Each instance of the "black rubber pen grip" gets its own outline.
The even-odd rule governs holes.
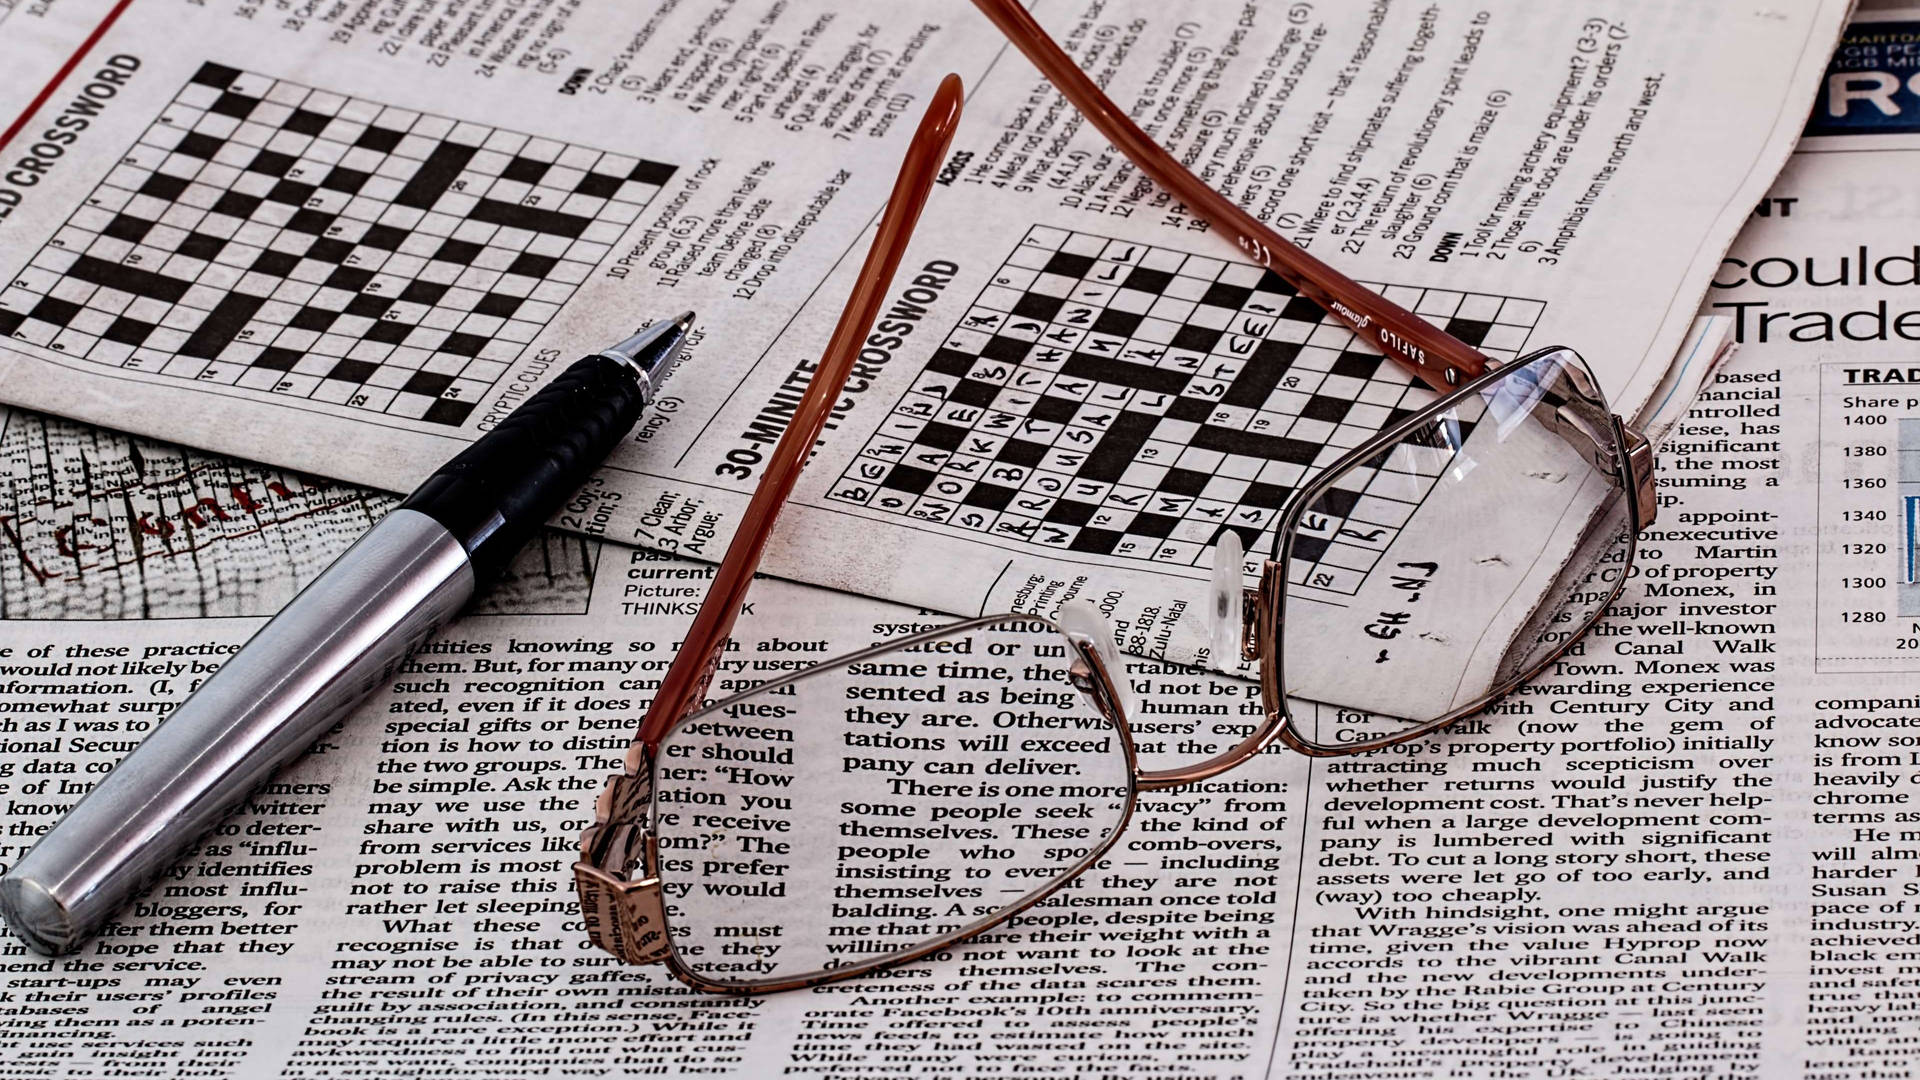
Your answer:
[[[478,582],[491,581],[579,487],[633,427],[645,403],[641,383],[629,365],[596,354],[580,360],[435,473],[402,503],[402,507],[429,515],[449,530],[468,552]]]

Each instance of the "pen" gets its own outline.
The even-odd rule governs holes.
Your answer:
[[[625,435],[680,358],[694,315],[689,312],[578,361],[440,469],[326,569],[140,743],[0,879],[0,916],[32,949],[52,956],[71,951],[93,935],[199,839],[389,678],[402,661],[500,571]]]

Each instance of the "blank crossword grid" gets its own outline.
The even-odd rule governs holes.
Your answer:
[[[109,367],[338,404],[437,424],[460,425],[675,172],[672,166],[383,105],[209,63],[200,69],[82,206],[0,294],[0,334]]]
[[[1279,511],[1307,477],[1435,397],[1274,274],[1259,267],[1080,232],[1032,227],[831,490],[832,499],[1045,548],[1188,566],[1203,564],[1222,531],[1234,528],[1250,551],[1270,551]],[[1306,516],[1291,548],[1293,580],[1351,595],[1470,435],[1477,410],[1463,409],[1461,419],[1437,425],[1375,464],[1344,477]],[[1498,360],[1518,356],[1544,308],[1540,301],[1412,287],[1370,286]]]

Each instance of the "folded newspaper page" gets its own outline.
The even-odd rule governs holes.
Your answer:
[[[1307,476],[1424,400],[1425,392],[1143,180],[964,2],[924,0],[872,12],[818,1],[640,6],[602,1],[562,5],[129,6],[21,129],[0,172],[0,398],[19,405],[363,485],[402,491],[525,399],[555,368],[646,321],[694,307],[702,330],[665,399],[557,521],[558,528],[714,560],[834,321],[920,102],[948,69],[968,80],[968,114],[889,301],[768,558],[769,572],[947,612],[1050,609],[1078,594],[1111,611],[1132,651],[1189,662],[1207,646],[1195,610],[1223,529],[1263,556],[1281,507]],[[1733,3],[1249,5],[1172,13],[1163,4],[1049,2],[1040,20],[1158,138],[1211,183],[1331,263],[1504,361],[1548,344],[1581,351],[1619,412],[1633,417],[1665,383],[1717,260],[1789,150],[1848,5],[1837,0],[1764,10]],[[2,45],[32,73],[57,67],[116,6],[67,0]],[[1429,499],[1418,483],[1389,500],[1403,514]]]
[[[47,959],[0,940],[0,1072],[48,1078],[602,1075],[1323,1078],[1629,1076],[1865,1079],[1901,1069],[1917,1001],[1910,942],[1920,930],[1905,730],[1920,724],[1904,563],[1914,548],[1903,418],[1916,406],[1882,343],[1750,338],[1670,436],[1660,529],[1646,538],[1640,574],[1618,611],[1538,683],[1439,738],[1360,758],[1315,760],[1275,751],[1202,785],[1142,796],[1130,830],[1080,884],[974,942],[865,980],[761,998],[709,997],[588,948],[567,879],[577,840],[712,572],[708,565],[557,533],[525,554],[486,606],[439,636],[355,717],[262,791],[104,933],[70,958]],[[391,497],[16,411],[0,433],[8,546],[0,563],[0,867],[14,860]],[[1855,333],[1910,306],[1895,287],[1838,283],[1804,294],[1733,282],[1743,267],[1774,277],[1815,257],[1821,281],[1888,230],[1856,193],[1899,183],[1907,154],[1801,154],[1775,193],[1793,212],[1758,222],[1735,249],[1711,304],[1765,303],[1807,324],[1856,311]],[[941,620],[929,612],[770,580],[759,583],[721,676],[721,693]],[[1134,734],[1150,765],[1194,762],[1237,741],[1261,712],[1254,684],[1137,658],[1128,683],[1150,703]],[[835,949],[859,958],[861,927],[953,902],[964,876],[874,880],[853,852],[836,862]],[[753,767],[754,803],[693,805],[716,835],[771,852],[783,819],[833,808],[780,805],[795,779],[774,754]],[[1049,701],[1061,686],[1036,668],[997,674],[976,665],[943,671],[945,686],[1012,702]],[[801,928],[797,915],[718,942],[713,963],[762,972]],[[852,712],[823,718],[845,742],[849,780],[885,751]],[[983,739],[1018,738],[1045,706],[1008,704]]]

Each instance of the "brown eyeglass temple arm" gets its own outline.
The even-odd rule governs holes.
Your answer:
[[[1133,122],[1044,31],[1017,0],[973,0],[975,4],[1087,119],[1141,170],[1216,227],[1230,234],[1252,260],[1272,270],[1300,293],[1331,313],[1435,390],[1444,391],[1482,373],[1490,362],[1484,354],[1312,257],[1193,175]]]
[[[679,718],[701,705],[776,520],[817,441],[882,304],[946,152],[963,105],[960,77],[949,73],[937,88],[908,148],[878,228],[848,302],[793,417],[776,446],[708,592],[638,731],[637,743],[652,748]]]

